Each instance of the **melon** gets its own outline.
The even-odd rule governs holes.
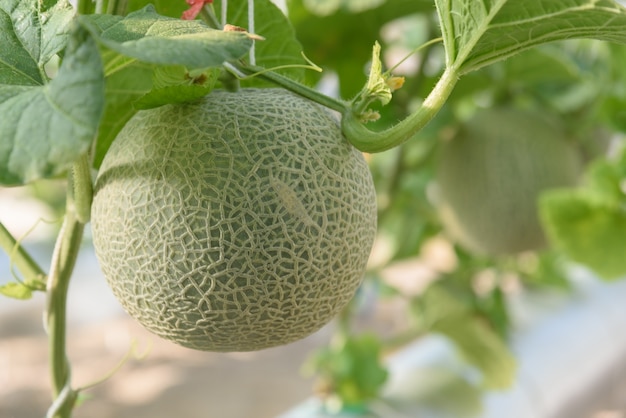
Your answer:
[[[537,201],[539,194],[548,189],[576,184],[580,170],[580,159],[575,147],[568,139],[556,119],[532,110],[522,110],[509,107],[498,107],[479,111],[460,128],[457,135],[442,145],[437,165],[436,178],[438,194],[438,211],[447,234],[459,244],[475,254],[500,255],[509,255],[521,252],[541,249],[546,241],[538,216]]]
[[[108,151],[97,176],[92,211],[92,229],[95,252],[109,286],[126,311],[150,331],[183,346],[205,351],[252,351],[289,343],[307,336],[325,325],[346,305],[360,285],[376,231],[376,198],[370,171],[362,155],[344,139],[336,119],[322,107],[281,89],[244,89],[237,92],[214,91],[199,102],[171,105],[138,112],[123,128]]]

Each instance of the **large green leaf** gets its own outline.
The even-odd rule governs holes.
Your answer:
[[[296,29],[297,36],[303,46],[305,53],[317,64],[325,68],[331,69],[337,73],[340,79],[341,97],[351,97],[359,92],[366,80],[366,72],[360,72],[361,66],[370,59],[374,42],[380,39],[380,30],[386,24],[396,19],[418,13],[430,13],[434,11],[433,0],[387,0],[375,8],[354,12],[354,8],[346,7],[333,7],[327,10],[333,14],[317,15],[310,11],[311,2],[303,0],[287,0],[290,19]],[[311,81],[317,81],[318,75],[311,73]],[[322,6],[316,5],[315,10],[319,10]],[[349,2],[355,4],[355,0]]]
[[[189,21],[167,17],[157,14],[154,7],[150,5],[125,17],[109,15],[82,15],[79,20],[93,35],[101,43],[112,50],[124,55],[149,63],[167,65],[182,65],[190,69],[220,66],[226,61],[238,59],[245,55],[252,45],[252,40],[243,32],[226,32],[212,29],[198,20]]]
[[[256,64],[268,68],[289,65],[301,65],[305,63],[302,57],[302,46],[296,38],[295,32],[290,22],[278,7],[269,0],[255,0],[254,13],[255,28],[254,32],[264,37],[264,41],[255,42],[255,48]],[[230,0],[228,4],[227,23],[248,29],[248,0]],[[301,80],[304,76],[304,70],[300,68],[283,68],[276,71],[296,80]],[[218,6],[217,11],[220,15],[222,10]]]
[[[478,1],[456,0],[435,0],[441,24],[448,66],[454,67],[460,75],[469,72],[527,49],[544,43],[572,38],[590,38],[621,43],[626,43],[626,9],[612,0],[488,0]]]
[[[43,67],[52,57],[65,47],[69,30],[69,24],[73,15],[73,10],[67,1],[60,0],[52,9],[43,10],[40,2],[36,0],[0,0],[0,65],[0,86],[11,85],[26,85],[30,86],[41,85],[45,82]]]
[[[626,277],[626,151],[617,161],[598,161],[591,166],[587,173],[586,188],[549,191],[541,197],[540,204],[542,219],[549,238],[554,245],[566,253],[568,257],[577,262],[587,265],[603,278],[612,279]]]
[[[550,239],[557,247],[561,249],[573,260],[588,266],[603,278],[608,279],[614,279],[626,276],[626,210],[622,207],[613,205],[593,194],[586,193],[582,191],[552,191],[541,199],[542,216]]]
[[[27,183],[36,179],[55,175],[66,169],[75,159],[88,150],[95,136],[103,105],[104,80],[99,52],[94,40],[82,28],[76,28],[69,40],[63,62],[57,76],[47,85],[35,85],[43,79],[41,68],[39,80],[34,78],[21,85],[0,84],[0,184],[15,185]],[[46,61],[40,58],[59,48],[48,48],[45,42],[39,44],[39,60]],[[29,48],[37,49],[38,39],[32,39],[22,33],[22,44],[32,41]],[[39,32],[35,31],[27,31],[31,35]]]
[[[183,12],[189,8],[189,5],[184,1],[162,0],[128,0],[127,7],[128,12],[131,12],[139,10],[150,4],[154,5],[158,13],[162,15],[174,18],[181,18]]]

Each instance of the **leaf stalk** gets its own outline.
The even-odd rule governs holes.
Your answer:
[[[15,265],[26,281],[40,281],[45,279],[46,275],[45,273],[32,257],[19,243],[5,227],[0,221],[0,246],[7,254],[14,265]]]
[[[335,111],[342,113],[346,112],[351,109],[349,103],[344,101],[333,98],[313,89],[272,71],[268,71],[262,67],[237,63],[231,63],[228,65],[240,73],[249,76],[255,76],[274,83],[301,96],[307,98]]]

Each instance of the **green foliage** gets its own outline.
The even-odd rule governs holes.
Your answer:
[[[0,184],[9,185],[24,184],[40,178],[53,176],[67,169],[70,164],[90,148],[102,113],[104,93],[104,81],[100,57],[94,41],[82,28],[75,28],[70,35],[62,64],[56,77],[51,82],[47,81],[43,67],[51,56],[58,51],[61,45],[55,30],[65,31],[65,21],[61,27],[47,28],[36,27],[22,32],[13,30],[23,27],[16,22],[6,21],[0,31],[20,39],[20,48],[11,48],[19,57],[7,77],[0,80],[0,112],[3,116],[0,122]],[[52,38],[39,38],[40,30]],[[36,26],[42,17],[33,18]],[[49,19],[58,24],[58,19]]]
[[[381,363],[381,355],[382,347],[380,339],[374,334],[363,334],[358,336],[346,335],[337,336],[329,346],[319,350],[304,367],[310,372],[314,370],[318,376],[318,381],[316,385],[323,396],[327,398],[327,405],[339,404],[342,409],[353,410],[357,408],[366,410],[366,403],[376,397],[387,376],[387,372]]]
[[[45,8],[38,0],[5,0],[0,5],[0,60],[0,85],[4,88],[11,85],[20,86],[38,86],[45,83],[46,77],[43,68],[53,56],[65,48],[70,30],[70,23],[73,12],[67,1],[60,1],[51,8]],[[0,97],[6,97],[6,91]]]
[[[302,46],[297,38],[291,23],[278,7],[269,0],[255,0],[255,33],[261,35],[265,40],[255,42],[256,64],[269,69],[286,66],[288,68],[277,68],[276,72],[283,74],[294,80],[302,80],[304,76],[304,69],[293,66],[300,66],[305,63],[302,56],[303,50]],[[228,0],[228,22],[244,28],[248,28],[247,5],[247,0]],[[267,86],[267,84],[255,79],[244,82],[245,87]],[[219,7],[215,8],[220,11]]]
[[[415,301],[413,306],[418,316],[430,331],[442,334],[454,342],[462,356],[471,364],[475,366],[482,372],[484,386],[490,388],[508,388],[515,378],[516,364],[514,357],[498,334],[494,331],[484,319],[478,316],[461,300],[442,286],[431,286],[423,296]]]
[[[587,173],[586,188],[557,190],[545,194],[541,200],[542,215],[550,238],[557,248],[562,249],[568,257],[589,267],[606,279],[613,279],[626,276],[626,239],[626,158],[626,152],[622,152],[621,158],[612,161],[600,160],[591,165]]]
[[[157,67],[152,76],[152,89],[133,104],[136,109],[149,109],[172,103],[182,103],[199,99],[209,94],[216,84],[221,71],[216,68],[212,68],[194,73],[189,71],[183,66]]]
[[[12,282],[4,285],[0,286],[0,294],[9,297],[16,299],[25,300],[32,298],[32,291],[29,287],[22,283],[16,282]]]
[[[123,55],[145,62],[166,65],[182,65],[190,69],[196,69],[214,66],[221,66],[224,62],[242,57],[250,48],[252,41],[244,32],[228,32],[212,29],[199,21],[185,21],[158,15],[153,6],[147,6],[143,9],[130,13],[127,17],[108,15],[85,15],[78,18],[82,25],[104,46]]]
[[[152,80],[154,69],[152,65],[140,62],[123,56],[111,51],[103,50],[102,55],[106,78],[105,93],[105,107],[97,137],[94,155],[94,167],[98,168],[108,149],[116,136],[126,123],[138,110],[133,104],[152,90]]]
[[[128,0],[127,5],[127,11],[129,12],[137,11],[149,5],[153,5],[159,14],[174,18],[180,18],[185,10],[189,7],[187,3],[183,1],[163,0]]]
[[[446,51],[447,65],[457,68],[460,74],[476,70],[482,67],[543,43],[571,38],[590,38],[622,43],[626,43],[626,34],[622,29],[626,24],[626,9],[611,0],[590,1],[586,0],[554,0],[548,5],[540,0],[534,0],[521,2],[514,0],[493,0],[482,2],[468,2],[460,0],[436,0]]]
[[[11,282],[4,285],[0,286],[0,294],[9,297],[16,299],[24,300],[31,299],[34,291],[45,291],[46,287],[45,281],[37,280],[33,280],[29,279],[23,282]]]
[[[339,6],[339,2],[334,1],[335,6],[328,8],[322,15],[316,2],[306,2],[302,0],[288,0],[289,19],[296,29],[296,34],[308,56],[320,66],[336,71],[341,81],[340,90],[343,97],[351,97],[358,93],[365,81],[365,72],[360,70],[362,65],[370,59],[372,45],[379,39],[381,27],[397,18],[420,12],[434,12],[433,3],[429,0],[389,0],[376,2],[377,7],[355,11]],[[317,80],[319,75],[309,73],[310,81]]]

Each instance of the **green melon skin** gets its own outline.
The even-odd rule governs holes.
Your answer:
[[[461,128],[458,135],[443,145],[437,167],[436,177],[439,193],[439,213],[446,232],[462,246],[475,254],[500,255],[511,255],[524,251],[537,250],[545,246],[545,238],[538,216],[537,201],[539,193],[548,189],[576,184],[580,170],[580,159],[574,147],[566,139],[558,124],[535,112],[503,107],[480,111]]]
[[[289,343],[309,335],[330,321],[347,303],[360,285],[376,232],[376,200],[371,173],[362,155],[343,138],[337,121],[321,107],[281,89],[245,89],[235,93],[215,91],[198,103],[166,106],[137,113],[121,131],[106,156],[97,177],[92,212],[92,228],[95,251],[109,286],[126,311],[153,333],[186,347],[209,351],[252,351]]]

